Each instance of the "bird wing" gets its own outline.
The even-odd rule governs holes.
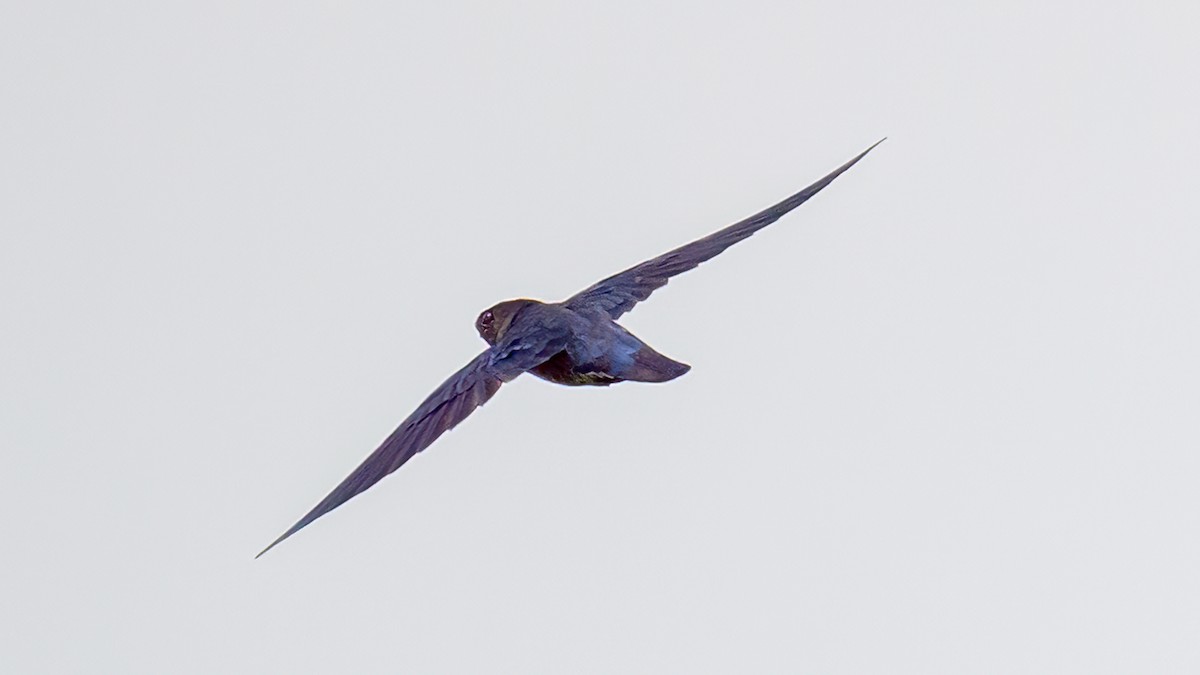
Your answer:
[[[639,302],[647,299],[653,291],[667,284],[670,277],[683,273],[716,256],[731,246],[770,224],[806,201],[851,167],[883,140],[881,140],[818,181],[775,205],[723,229],[607,278],[569,298],[564,304],[574,310],[600,310],[614,320],[630,310]]]
[[[261,552],[256,558],[319,518],[372,486],[430,445],[442,434],[455,426],[490,399],[505,381],[509,381],[546,360],[562,349],[564,342],[560,337],[550,338],[520,337],[502,343],[482,353],[443,383],[361,464],[308,513]]]

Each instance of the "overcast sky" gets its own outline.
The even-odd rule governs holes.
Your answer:
[[[0,9],[0,542],[0,671],[7,673],[1194,673],[1200,671],[1200,209],[1198,198],[1200,6],[1193,2],[1126,3],[708,3],[21,3]],[[890,139],[800,210],[663,289],[622,321],[633,333],[694,370],[670,384],[570,389],[523,377],[412,463],[257,561],[255,555],[353,469],[435,386],[484,347],[472,327],[478,311],[509,297],[559,300],[603,277],[728,224],[810,183],[885,135]]]

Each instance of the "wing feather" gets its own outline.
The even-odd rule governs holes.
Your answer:
[[[820,180],[773,206],[723,229],[607,278],[571,297],[563,304],[574,310],[600,310],[614,320],[630,310],[639,302],[647,299],[653,291],[667,284],[669,278],[694,268],[777,220],[806,201],[851,167],[881,142],[881,140]]]
[[[540,363],[562,347],[557,341],[526,341],[526,349],[515,348],[510,344],[504,349],[490,349],[482,353],[444,382],[361,464],[308,513],[261,552],[258,557],[316,520],[372,486],[430,445],[441,435],[461,422],[496,393],[501,385]]]

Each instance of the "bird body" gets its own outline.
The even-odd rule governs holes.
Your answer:
[[[574,309],[562,303],[547,303],[526,299],[501,303],[481,314],[480,323],[486,323],[489,312],[504,329],[495,333],[497,341],[516,333],[540,332],[566,335],[562,350],[528,371],[549,382],[570,386],[606,386],[624,381],[664,382],[686,373],[691,367],[662,355],[601,312],[585,309]],[[481,330],[481,335],[487,341],[489,333]]]
[[[673,360],[659,353],[616,322],[602,320],[590,324],[587,329],[571,335],[565,349],[529,372],[549,382],[571,386],[606,386],[624,381],[653,382],[665,382],[680,376],[690,370],[690,366]],[[560,307],[561,311],[574,313],[572,309]]]
[[[606,386],[625,381],[660,383],[672,380],[690,371],[690,366],[662,355],[617,323],[617,319],[674,276],[691,269],[775,221],[816,194],[875,147],[878,142],[820,180],[768,209],[695,241],[605,279],[557,304],[528,299],[503,301],[479,314],[475,327],[489,347],[437,388],[367,459],[301,519],[265,549],[258,556],[368,488],[416,455],[492,397],[502,384],[527,372],[552,383],[571,386]]]

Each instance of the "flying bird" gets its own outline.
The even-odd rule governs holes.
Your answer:
[[[660,383],[672,380],[690,371],[690,366],[660,354],[615,321],[675,276],[694,268],[765,227],[811,198],[877,146],[881,140],[816,182],[775,205],[730,226],[605,279],[556,304],[527,299],[506,300],[482,312],[476,320],[476,330],[489,347],[439,386],[369,457],[302,518],[255,557],[260,556],[295,533],[367,489],[411,459],[489,400],[503,384],[527,372],[553,383],[571,386],[606,386],[625,381]]]

